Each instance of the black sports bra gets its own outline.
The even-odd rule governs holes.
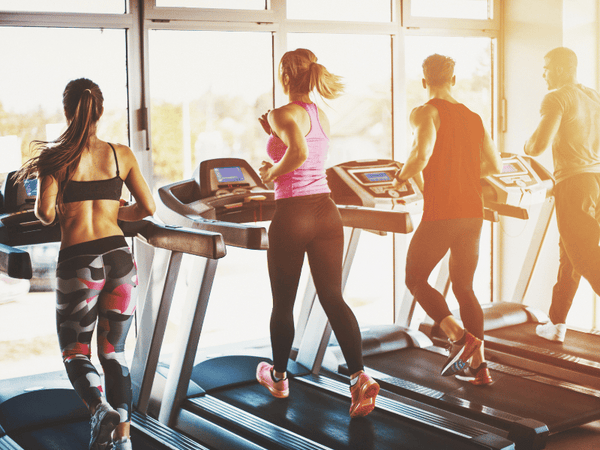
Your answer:
[[[102,199],[118,201],[121,197],[123,181],[119,176],[119,170],[117,157],[113,145],[109,143],[114,155],[116,166],[116,176],[110,179],[87,181],[78,181],[70,180],[66,185],[63,196],[63,202],[67,203],[91,200],[98,200]]]

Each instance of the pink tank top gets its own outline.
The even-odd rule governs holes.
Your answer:
[[[275,181],[275,199],[303,196],[331,192],[328,186],[324,167],[329,145],[329,139],[324,132],[319,121],[317,105],[313,103],[293,102],[306,110],[310,116],[311,128],[306,137],[309,153],[308,157],[304,164],[295,170],[280,176]],[[267,145],[267,154],[276,163],[280,161],[287,150],[285,143],[271,133]]]

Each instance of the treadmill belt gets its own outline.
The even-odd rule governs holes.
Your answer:
[[[10,435],[11,438],[23,448],[27,450],[79,450],[88,448],[90,439],[90,426],[89,421],[75,421],[77,422],[64,423],[37,429],[27,432],[23,432],[16,435]],[[168,447],[157,442],[138,430],[132,426],[131,431],[132,446],[134,450],[168,450]]]
[[[564,343],[549,341],[538,336],[535,332],[537,324],[527,323],[485,332],[486,336],[490,336],[501,339],[533,347],[544,349],[546,353],[559,353],[571,355],[600,363],[600,353],[598,349],[600,345],[600,335],[596,335],[572,330],[567,331]]]
[[[263,387],[257,384],[230,388],[209,393],[214,397],[270,422],[328,447],[336,449],[374,450],[397,449],[455,449],[465,450],[482,448],[467,439],[436,431],[408,420],[402,420],[389,413],[376,409],[365,418],[351,420],[349,416],[350,399],[320,390],[291,378],[290,383],[290,396],[286,399],[276,399]]]
[[[600,418],[600,399],[551,385],[532,381],[522,377],[491,370],[494,385],[488,386],[475,386],[452,377],[442,377],[439,373],[446,359],[444,355],[423,349],[412,348],[370,356],[364,358],[365,366],[390,375],[440,392],[439,399],[456,405],[456,398],[464,401],[462,406],[476,413],[481,410],[481,405],[524,418],[534,419],[546,424],[551,432],[559,431],[565,427],[589,422],[588,418]]]

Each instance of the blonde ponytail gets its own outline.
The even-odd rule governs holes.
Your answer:
[[[317,58],[310,50],[302,48],[287,52],[282,57],[279,67],[279,73],[280,81],[284,81],[284,77],[288,77],[288,81],[287,85],[290,93],[307,94],[316,90],[320,96],[326,99],[334,99],[338,97],[343,93],[344,87],[343,83],[341,82],[342,78],[329,72],[325,67],[317,62]]]

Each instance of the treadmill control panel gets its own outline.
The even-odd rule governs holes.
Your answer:
[[[391,209],[422,209],[423,196],[415,182],[412,179],[397,189],[393,184],[394,175],[398,169],[402,169],[402,164],[392,160],[379,159],[377,160],[368,160],[352,161],[333,166],[327,170],[327,180],[332,193],[332,197],[337,204],[353,205]]]
[[[497,203],[524,208],[532,205],[542,203],[546,198],[553,185],[553,181],[551,176],[546,170],[541,170],[541,166],[530,158],[518,155],[510,154],[502,154],[502,172],[488,177],[484,181],[484,200],[493,201]],[[485,188],[486,184],[488,187],[487,191]]]

